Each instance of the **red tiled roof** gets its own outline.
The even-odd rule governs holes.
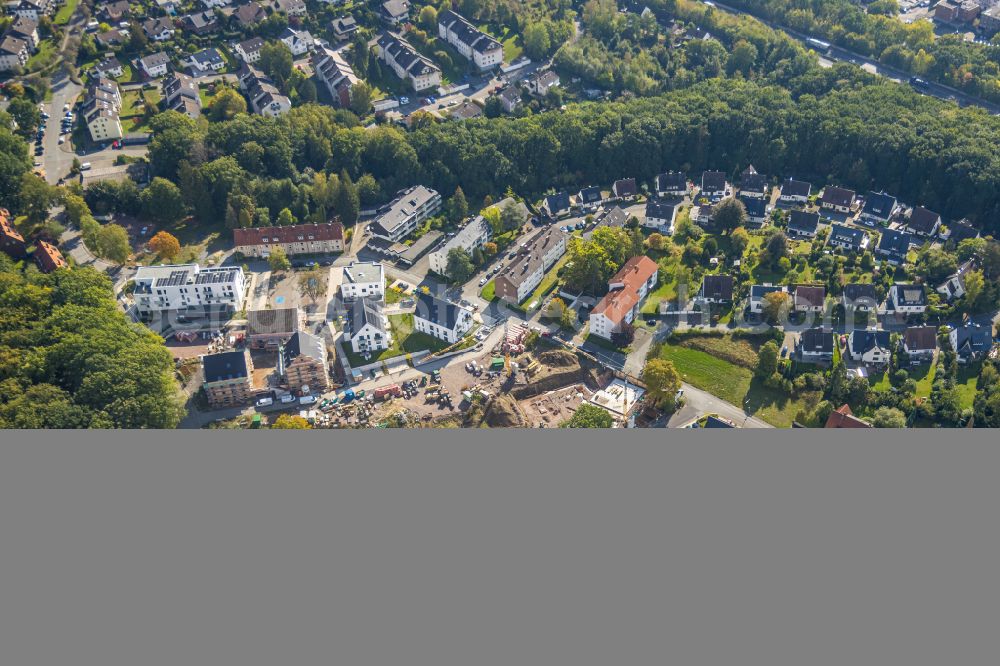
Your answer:
[[[343,240],[344,236],[343,225],[338,221],[333,223],[284,226],[258,227],[234,229],[234,241],[236,246],[246,246],[313,241]],[[309,239],[309,235],[314,237]]]
[[[623,289],[610,292],[602,298],[600,302],[593,309],[591,314],[602,314],[617,326],[621,324],[625,316],[638,302],[638,294],[635,290],[629,289]]]
[[[637,292],[644,283],[648,281],[658,270],[657,264],[651,259],[645,255],[641,255],[628,260],[614,277],[609,281],[612,283],[624,283],[626,289],[631,289]]]
[[[68,265],[58,248],[51,244],[42,240],[37,240],[34,257],[39,266],[42,271],[48,273]]]
[[[845,404],[831,413],[825,425],[825,428],[867,429],[872,427],[870,424],[855,417],[849,405]]]
[[[13,225],[13,222],[9,212],[7,209],[0,208],[0,236],[23,242],[23,238]]]
[[[609,282],[615,284],[624,284],[623,288],[609,292],[592,310],[592,314],[603,314],[617,326],[621,324],[626,314],[637,305],[640,299],[639,290],[658,270],[657,264],[648,257],[641,255],[628,260],[619,271]]]

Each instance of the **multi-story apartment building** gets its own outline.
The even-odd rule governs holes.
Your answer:
[[[518,248],[518,254],[494,279],[495,294],[508,303],[519,304],[531,295],[541,282],[545,274],[566,251],[567,234],[557,227],[552,226],[541,230]]]
[[[499,66],[503,61],[503,47],[497,40],[476,28],[462,16],[451,10],[444,10],[438,14],[438,30],[439,36],[453,46],[462,56],[471,61],[481,70]]]
[[[438,192],[422,185],[418,185],[399,192],[393,201],[379,209],[377,216],[368,228],[372,236],[395,242],[399,242],[415,230],[419,224],[439,211],[441,207],[441,197]]]
[[[370,352],[388,349],[392,342],[388,320],[379,301],[366,298],[359,298],[354,301],[351,312],[351,321],[350,330],[345,332],[345,339],[350,342],[352,350],[356,353]]]
[[[385,280],[383,264],[375,262],[353,262],[343,269],[343,275],[340,287],[341,298],[346,301],[352,301],[356,299],[363,298],[379,301],[384,300],[385,288]]]
[[[353,70],[344,59],[341,54],[324,47],[314,50],[311,60],[313,70],[318,81],[323,84],[336,104],[342,107],[347,107],[351,100],[351,90],[359,81]]]
[[[438,86],[442,83],[442,74],[440,69],[428,59],[417,52],[408,42],[386,32],[378,40],[375,48],[377,57],[387,64],[400,79],[408,81],[413,89],[417,92]]]
[[[139,267],[134,278],[134,298],[137,311],[144,318],[156,313],[175,312],[199,315],[208,311],[225,312],[235,312],[243,309],[246,293],[246,280],[242,269],[238,266],[209,267],[203,268],[196,264],[176,265],[145,266]]]
[[[7,209],[0,208],[0,250],[15,259],[20,259],[26,256],[26,251],[27,247],[23,237],[18,230],[14,227],[13,218]]]
[[[301,331],[291,336],[278,355],[278,373],[284,380],[290,391],[302,391],[308,386],[309,392],[326,391],[329,387],[329,375],[327,369],[327,351],[325,341],[320,337]]]
[[[414,329],[419,332],[425,333],[448,343],[457,343],[472,328],[473,320],[471,311],[458,305],[425,293],[417,293],[414,317]]]
[[[204,378],[203,388],[210,406],[217,409],[236,406],[249,402],[254,393],[253,380],[253,364],[248,350],[242,350],[206,355],[202,357],[202,366]]]
[[[609,291],[591,311],[589,320],[591,333],[605,339],[610,340],[614,334],[621,331],[623,327],[631,323],[638,314],[642,302],[655,286],[658,278],[658,265],[651,259],[643,255],[628,260],[622,268],[609,282]]]
[[[90,85],[81,112],[93,141],[100,142],[116,140],[122,138],[123,132],[119,116],[122,104],[122,100],[119,88],[115,81],[108,78],[101,77],[94,80]]]
[[[448,277],[448,254],[455,249],[461,249],[470,254],[477,248],[481,248],[490,238],[492,232],[490,224],[479,214],[436,250],[429,255],[429,263],[431,270],[441,275]]]
[[[279,247],[288,255],[305,254],[324,254],[344,251],[344,227],[338,220],[329,223],[300,225],[241,228],[233,229],[235,250],[248,257],[265,258],[269,256],[274,248]]]
[[[8,71],[22,68],[27,62],[30,56],[30,49],[27,41],[17,36],[10,34],[4,34],[0,39],[0,71]]]

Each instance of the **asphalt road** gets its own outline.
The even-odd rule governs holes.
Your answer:
[[[753,428],[772,428],[773,426],[755,417],[747,415],[742,409],[688,384],[681,384],[684,392],[684,404],[669,420],[667,427],[673,428],[682,427],[707,414],[717,414],[735,423],[736,427]]]

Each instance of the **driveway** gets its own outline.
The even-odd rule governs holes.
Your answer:
[[[737,427],[752,428],[774,428],[771,425],[755,417],[747,415],[742,409],[711,394],[687,384],[681,384],[684,392],[684,403],[681,409],[674,413],[667,423],[667,427],[672,428],[682,427],[707,414],[716,414],[734,422]]]

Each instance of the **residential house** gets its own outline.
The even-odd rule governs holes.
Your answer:
[[[877,193],[869,192],[865,199],[857,220],[860,223],[873,227],[877,225],[887,226],[890,220],[895,215],[899,208],[896,198],[883,192]]]
[[[949,338],[952,348],[957,355],[959,362],[966,363],[984,358],[991,351],[993,344],[993,339],[990,327],[985,327],[978,324],[965,324],[950,331]]]
[[[762,285],[752,285],[750,291],[748,302],[750,312],[754,314],[762,314],[766,303],[765,296],[772,293],[779,293],[788,294],[788,287],[784,285],[760,284]]]
[[[154,4],[163,12],[168,15],[172,16],[176,15],[180,8],[180,4],[179,0],[154,0]]]
[[[903,232],[887,228],[882,230],[881,237],[875,251],[876,255],[882,257],[888,262],[895,265],[901,265],[905,263],[909,249],[914,240],[913,235]]]
[[[124,75],[124,67],[115,55],[108,55],[96,64],[89,72],[91,77],[102,78],[117,78]]]
[[[38,22],[28,18],[20,17],[14,17],[6,32],[7,35],[13,36],[22,39],[27,42],[28,48],[32,52],[36,50],[40,41],[37,29]]]
[[[259,37],[254,37],[238,43],[233,49],[236,54],[243,62],[251,64],[257,62],[260,58],[261,51],[265,43],[263,39]]]
[[[546,95],[550,89],[560,86],[560,79],[557,73],[549,68],[543,71],[537,72],[525,79],[524,84],[529,93],[536,96],[541,97]]]
[[[457,105],[453,107],[448,111],[448,115],[452,120],[461,121],[479,117],[483,115],[483,108],[474,102],[465,99]]]
[[[509,86],[502,90],[498,95],[501,105],[505,112],[512,113],[521,105],[522,99],[519,87],[515,86]]]
[[[98,32],[94,35],[94,39],[101,48],[108,49],[123,45],[129,41],[129,34],[119,29],[112,29],[105,32]]]
[[[130,8],[127,0],[115,0],[103,4],[97,14],[98,19],[110,25],[116,25],[124,20],[130,13]]]
[[[276,350],[302,329],[303,317],[301,310],[296,307],[270,309],[252,310],[247,313],[247,338],[249,346],[254,349],[267,349]]]
[[[410,3],[406,0],[387,0],[381,4],[379,13],[380,19],[390,25],[398,25],[405,22],[409,19]]]
[[[917,327],[908,327],[902,337],[902,348],[909,358],[911,363],[917,363],[932,360],[937,349],[937,329],[932,326],[919,326]]]
[[[437,14],[438,30],[438,36],[454,47],[463,57],[474,63],[479,70],[484,70],[501,65],[503,61],[503,47],[496,39],[473,26],[470,22],[457,13],[449,9],[445,9]]]
[[[686,175],[681,172],[672,171],[657,175],[656,182],[656,193],[659,197],[666,198],[682,198],[686,197],[690,190]]]
[[[824,427],[828,429],[869,429],[873,427],[870,424],[854,416],[849,404],[845,404],[831,413]]]
[[[628,214],[618,206],[604,209],[594,217],[594,228],[584,235],[589,238],[593,232],[602,227],[623,229],[629,218]]]
[[[800,181],[789,178],[782,182],[779,198],[780,202],[788,205],[795,204],[806,204],[811,194],[811,184],[804,181]]]
[[[36,22],[40,21],[41,17],[51,15],[54,9],[54,3],[49,0],[16,0],[8,4],[8,10],[11,15],[15,17],[26,18]]]
[[[926,290],[923,285],[915,284],[895,284],[890,287],[884,307],[884,311],[888,314],[905,315],[922,314],[927,310],[928,302]]]
[[[710,229],[714,224],[714,212],[715,206],[712,204],[701,204],[692,207],[689,212],[689,219],[704,229]]]
[[[378,301],[383,301],[385,294],[385,275],[383,265],[377,262],[364,262],[352,261],[348,266],[344,267],[340,288],[341,298],[346,301],[351,301],[362,298]]]
[[[643,225],[646,227],[655,229],[659,232],[665,234],[672,235],[675,229],[675,224],[678,211],[680,207],[679,202],[668,202],[649,199],[646,204]]]
[[[277,373],[284,381],[290,391],[302,393],[325,392],[330,388],[327,359],[327,349],[323,338],[303,331],[299,331],[292,335],[279,351]]]
[[[201,267],[197,264],[179,265],[139,266],[133,279],[135,286],[133,294],[137,311],[143,317],[158,313],[174,311],[184,313],[200,314],[208,310],[231,313],[242,310],[245,301],[247,280],[240,266]]]
[[[834,354],[834,341],[832,332],[825,330],[819,326],[805,330],[800,334],[795,354],[804,362],[817,363],[827,363],[832,362]]]
[[[26,255],[27,246],[22,235],[15,227],[13,222],[13,218],[7,209],[0,208],[0,251],[2,251],[14,259],[23,259]]]
[[[853,190],[837,187],[829,186],[824,189],[820,202],[821,208],[825,211],[843,214],[849,214],[852,210],[856,200],[856,194]]]
[[[265,9],[258,3],[253,1],[237,7],[232,16],[236,23],[241,27],[250,27],[263,21],[267,16]]]
[[[635,178],[618,179],[613,183],[612,190],[613,195],[617,198],[624,201],[630,201],[635,199],[638,194],[637,182]]]
[[[506,302],[516,305],[527,299],[541,282],[546,272],[565,254],[568,235],[554,225],[540,230],[518,248],[517,255],[496,277],[494,281],[496,295]]]
[[[112,141],[122,138],[123,132],[119,116],[122,104],[122,99],[118,85],[114,80],[105,78],[97,78],[91,82],[87,89],[87,93],[80,111],[80,115],[85,121],[93,141],[98,142]]]
[[[142,27],[144,33],[147,39],[160,42],[169,40],[174,36],[175,32],[174,24],[168,18],[162,17],[150,18],[143,22]]]
[[[221,9],[228,6],[232,4],[233,0],[201,0],[201,4],[207,9]]]
[[[34,259],[40,271],[44,273],[49,273],[68,266],[68,264],[57,246],[44,240],[35,240]]]
[[[340,41],[348,41],[357,31],[359,26],[353,16],[349,15],[336,18],[331,22],[331,29],[335,38]]]
[[[570,194],[563,192],[546,196],[541,204],[541,208],[545,215],[551,219],[556,219],[568,215],[571,209]]]
[[[941,225],[941,219],[940,215],[920,206],[916,206],[911,210],[904,223],[906,230],[918,236],[927,237],[936,235]]]
[[[733,299],[734,289],[734,280],[732,276],[726,275],[710,275],[704,275],[703,281],[695,301],[700,303],[717,304],[731,303]]]
[[[250,109],[259,115],[270,117],[278,117],[291,109],[291,102],[289,98],[281,93],[271,80],[264,73],[245,62],[239,74],[240,84],[250,102]]]
[[[198,35],[205,35],[217,31],[220,27],[218,19],[214,10],[207,10],[187,15],[181,17],[181,24],[184,30],[191,32]]]
[[[311,60],[312,68],[318,81],[324,85],[335,105],[342,107],[349,107],[351,100],[351,92],[353,88],[359,81],[352,68],[346,61],[341,54],[324,47],[320,47],[314,51]]]
[[[0,71],[4,71],[19,70],[25,66],[31,56],[27,40],[23,39],[10,34],[5,34],[0,37]]]
[[[222,71],[226,68],[226,62],[216,48],[212,47],[195,53],[190,56],[186,63],[193,76],[200,76]]]
[[[818,229],[819,219],[818,213],[798,210],[792,210],[789,215],[789,221],[787,226],[787,230],[789,237],[796,238],[815,238]]]
[[[946,301],[951,302],[961,298],[966,294],[965,283],[965,274],[974,267],[975,261],[970,259],[959,266],[957,271],[946,279],[941,285],[936,288],[936,292],[942,295]]]
[[[447,267],[448,261],[448,255],[452,250],[459,249],[471,255],[477,248],[481,248],[490,239],[492,232],[490,225],[481,215],[477,215],[436,250],[429,254],[429,265],[431,270],[440,275],[450,277]]]
[[[428,59],[419,53],[407,42],[388,33],[384,33],[378,40],[376,44],[376,55],[391,68],[398,78],[408,82],[415,91],[420,91],[441,85],[442,79],[441,70]],[[399,0],[390,0],[390,2],[399,2]]]
[[[210,406],[215,409],[227,408],[247,403],[252,399],[255,390],[253,383],[253,365],[249,350],[239,350],[206,355],[202,356],[202,366],[204,378],[203,388]]]
[[[846,310],[852,310],[862,312],[869,312],[875,310],[878,305],[877,293],[873,284],[867,283],[852,283],[844,286],[843,299],[843,304]]]
[[[864,231],[855,228],[837,224],[832,224],[828,241],[830,246],[853,252],[861,252],[868,248],[870,243],[870,239]]]
[[[581,189],[577,196],[579,206],[585,211],[593,211],[603,202],[603,195],[600,188],[596,186],[589,186]]]
[[[711,201],[718,201],[725,197],[728,193],[728,185],[725,172],[717,171],[706,171],[702,173],[701,182],[700,196],[708,198]]]
[[[418,292],[415,299],[416,303],[414,314],[414,330],[427,334],[450,344],[459,342],[473,326],[473,315],[472,311],[453,303],[426,293]]]
[[[311,50],[315,45],[315,40],[309,31],[303,30],[296,30],[287,26],[279,36],[279,40],[285,44],[289,49],[294,57],[300,56]]]
[[[849,334],[848,345],[849,356],[854,360],[869,366],[887,365],[891,358],[891,336],[889,331],[879,330],[855,329]]]
[[[169,70],[170,58],[165,52],[161,51],[144,57],[139,60],[140,71],[149,79],[155,79],[166,75]]]
[[[746,213],[746,222],[747,226],[759,229],[767,224],[768,216],[768,200],[764,198],[747,197],[741,193],[739,200],[743,203]]]
[[[658,279],[658,265],[647,256],[642,255],[628,260],[621,269],[609,282],[609,291],[589,313],[590,334],[609,340],[625,326],[631,324],[639,313],[641,303],[655,287]]]
[[[741,198],[767,200],[769,191],[767,181],[767,177],[757,172],[753,165],[750,165],[741,173],[740,180],[739,190]]]
[[[290,17],[305,17],[308,13],[308,9],[304,0],[272,0],[270,4],[273,11],[285,14]]]
[[[949,225],[947,239],[956,246],[964,240],[978,238],[980,234],[979,230],[966,220],[960,220]]]
[[[281,226],[238,228],[233,230],[235,251],[247,257],[267,258],[275,248],[280,248],[289,256],[300,254],[328,254],[344,251],[344,227],[339,220],[323,224],[309,224]]]
[[[198,85],[193,78],[182,73],[175,73],[164,80],[162,87],[162,93],[164,100],[165,108],[178,111],[195,119],[201,114],[201,99]]]
[[[422,185],[418,185],[397,193],[396,197],[388,204],[380,208],[375,219],[369,224],[368,229],[372,236],[394,242],[399,242],[414,231],[425,220],[438,212],[443,204],[439,192]]]
[[[380,301],[366,298],[358,298],[352,303],[350,330],[345,330],[344,335],[350,343],[354,353],[362,354],[387,349],[392,345],[392,339],[388,319],[385,315]]]
[[[800,285],[796,287],[794,294],[794,308],[796,312],[822,313],[824,311],[826,291],[824,286],[816,286]]]

